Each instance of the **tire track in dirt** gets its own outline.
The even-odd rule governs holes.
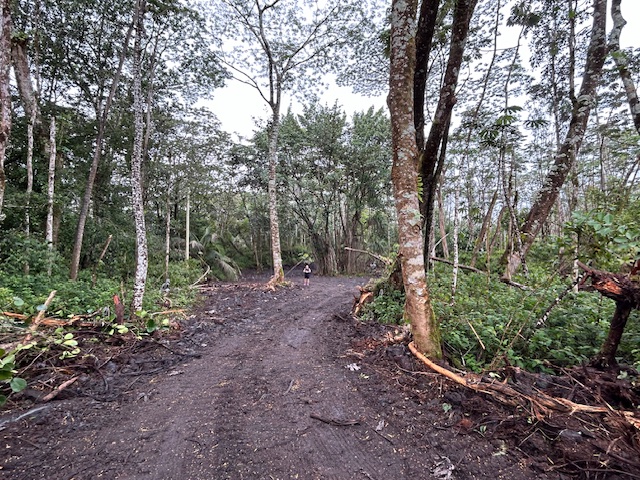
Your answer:
[[[67,439],[62,438],[49,448],[60,449],[65,458],[57,465],[41,465],[25,470],[25,478],[110,478],[123,480],[136,479],[227,479],[298,478],[302,479],[403,478],[403,461],[390,442],[375,434],[373,430],[379,415],[368,407],[347,377],[359,374],[343,368],[349,361],[335,356],[343,348],[331,344],[340,340],[332,313],[347,310],[358,279],[315,279],[310,287],[295,287],[274,293],[267,293],[241,286],[230,294],[228,290],[212,293],[224,295],[233,315],[225,316],[225,309],[217,305],[215,316],[225,318],[216,335],[200,336],[203,346],[202,357],[176,367],[166,374],[146,379],[137,389],[132,400],[121,404],[97,405],[93,414],[75,420],[69,435],[75,437],[72,451],[63,449]],[[359,425],[337,426],[312,418],[311,414],[327,420],[357,420]],[[94,430],[91,425],[106,416],[111,428]],[[251,308],[244,311],[236,307],[252,296]],[[64,414],[62,401],[52,416]]]

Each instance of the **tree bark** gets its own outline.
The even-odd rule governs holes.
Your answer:
[[[442,357],[438,325],[432,307],[424,267],[422,224],[417,188],[418,162],[419,151],[416,142],[416,134],[414,122],[413,86],[416,52],[414,27],[417,4],[417,0],[393,0],[391,16],[390,86],[387,100],[391,116],[393,155],[392,178],[398,223],[399,241],[399,256],[402,267],[402,274],[406,297],[404,311],[405,316],[411,323],[415,343],[418,349],[430,358]]]
[[[449,257],[449,251],[447,237],[445,222],[444,208],[442,196],[442,190],[440,186],[437,191],[438,210],[439,220],[439,229],[440,233],[442,250],[443,254],[443,258],[448,259]]]
[[[54,199],[55,181],[56,159],[57,152],[56,141],[56,124],[55,117],[51,117],[49,143],[50,146],[49,153],[48,180],[47,185],[47,213],[45,238],[47,245],[49,257],[47,271],[48,275],[52,274],[53,252],[53,234],[54,212]]]
[[[616,354],[628,319],[633,308],[632,305],[626,302],[616,302],[616,307],[610,323],[608,334],[602,346],[595,363],[601,366],[617,366]]]
[[[277,207],[277,194],[276,171],[278,160],[278,152],[277,147],[280,124],[280,104],[279,99],[272,105],[272,115],[271,124],[269,128],[268,148],[269,166],[268,193],[269,206],[270,226],[271,245],[273,268],[273,275],[269,282],[270,285],[281,284],[284,280],[284,272],[282,264],[280,239],[279,222]],[[280,89],[278,86],[277,90],[279,93]]]
[[[521,255],[526,255],[541,229],[558,197],[559,192],[567,177],[574,163],[582,142],[606,56],[606,0],[594,0],[593,23],[583,78],[578,97],[574,100],[570,123],[565,139],[558,153],[542,187],[537,196],[520,230],[522,241],[522,250],[518,252],[514,251],[507,255],[506,264],[503,279],[509,281],[523,262]]]
[[[491,222],[494,207],[497,200],[498,193],[497,189],[493,195],[490,204],[483,220],[482,226],[475,244],[470,263],[470,266],[475,267],[476,262],[479,251],[485,241]]]
[[[10,82],[11,35],[12,31],[11,6],[11,0],[2,0],[2,15],[0,29],[0,223],[4,217],[2,212],[4,201],[6,178],[4,166],[7,147],[11,130],[11,105]]]
[[[611,16],[613,20],[613,27],[609,39],[609,49],[616,64],[621,80],[623,84],[629,105],[631,114],[636,130],[640,135],[640,103],[635,85],[630,71],[629,71],[627,58],[624,52],[620,50],[620,36],[622,30],[627,23],[623,17],[621,11],[621,0],[612,0],[611,12]]]
[[[148,252],[144,211],[142,177],[141,170],[144,141],[144,102],[142,94],[142,60],[144,29],[144,19],[146,7],[146,0],[138,0],[136,4],[135,19],[135,30],[133,72],[133,100],[134,122],[134,141],[131,162],[132,201],[136,236],[135,248],[136,252],[136,260],[131,310],[132,316],[142,309],[147,277],[148,263]]]

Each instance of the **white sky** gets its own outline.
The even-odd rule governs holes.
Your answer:
[[[226,87],[215,90],[213,99],[206,104],[216,114],[222,125],[222,129],[230,133],[234,133],[248,139],[255,130],[255,118],[264,120],[269,117],[270,109],[254,88],[236,81],[229,80]],[[340,87],[334,84],[320,97],[322,102],[331,105],[337,100],[339,104],[348,115],[361,111],[365,111],[372,106],[376,108],[386,108],[386,96],[368,97],[353,93],[349,87]],[[628,23],[622,31],[621,42],[622,47],[639,46],[640,40],[638,33],[640,26],[640,0],[623,0],[621,7],[623,16]],[[282,105],[282,113],[286,112],[290,105],[296,113],[301,110],[298,102],[290,97],[284,95]],[[607,27],[611,27],[612,22],[609,17]]]

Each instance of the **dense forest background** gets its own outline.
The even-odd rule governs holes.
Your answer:
[[[319,275],[360,274],[379,277],[398,251],[398,231],[391,178],[392,142],[390,116],[381,108],[346,113],[338,100],[330,105],[318,100],[330,77],[362,94],[386,95],[389,82],[389,5],[383,2],[241,1],[115,0],[3,0],[0,199],[0,310],[35,316],[52,289],[58,292],[47,309],[62,317],[103,310],[107,321],[135,320],[134,314],[192,303],[192,285],[204,278],[236,279],[243,269],[273,269],[274,218],[278,223],[283,279],[293,265],[309,261]],[[505,363],[540,369],[578,363],[598,354],[616,303],[593,292],[570,289],[580,272],[575,260],[612,272],[630,273],[640,251],[639,142],[638,105],[632,102],[640,64],[640,47],[619,45],[609,16],[606,58],[577,153],[551,209],[517,273],[500,283],[508,256],[521,247],[520,227],[543,188],[567,133],[584,78],[596,2],[583,0],[482,1],[474,3],[459,67],[437,173],[430,184],[418,182],[417,192],[434,200],[425,232],[428,280],[446,354],[455,364],[476,370]],[[423,64],[425,125],[434,124],[446,81],[458,1],[438,1],[428,62]],[[255,106],[256,116],[268,109],[269,118],[258,118],[251,138],[240,138],[222,129],[219,120],[233,111],[210,111],[210,98],[231,78],[254,88],[265,103]],[[403,321],[403,292],[384,284],[364,315],[391,323]],[[627,362],[640,363],[640,327],[633,311],[618,354]],[[25,326],[6,316],[0,318],[6,331]],[[121,317],[112,297],[132,309]],[[287,109],[281,95],[294,99],[299,108]]]

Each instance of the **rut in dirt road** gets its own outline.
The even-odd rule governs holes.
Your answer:
[[[133,436],[128,444],[137,443],[139,449],[132,460],[141,467],[130,474],[122,474],[117,478],[171,478],[175,479],[236,478],[400,478],[403,474],[402,459],[396,455],[392,444],[372,431],[379,421],[376,412],[368,410],[345,377],[354,373],[345,368],[347,359],[336,359],[326,348],[325,341],[331,334],[331,316],[338,306],[344,311],[352,298],[353,280],[343,282],[328,293],[321,279],[315,279],[312,285],[281,301],[273,301],[279,294],[264,293],[266,308],[261,308],[263,315],[207,348],[210,354],[184,368],[185,373],[156,386],[174,394],[165,412],[140,421],[139,430],[155,432],[146,442],[137,442]],[[167,400],[160,394],[145,409]],[[334,421],[334,426],[319,419]]]

